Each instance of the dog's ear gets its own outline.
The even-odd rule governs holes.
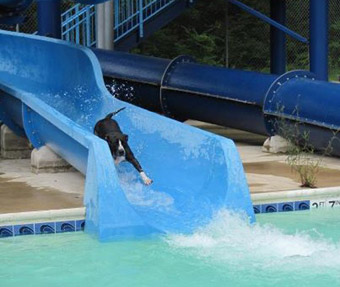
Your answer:
[[[124,139],[127,143],[128,139],[128,135],[124,134]]]

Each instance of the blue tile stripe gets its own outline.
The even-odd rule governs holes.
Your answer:
[[[85,226],[85,220],[67,220],[69,221],[54,222],[50,222],[27,224],[0,226],[0,238],[17,236],[26,235],[32,235],[70,232],[83,231]],[[310,208],[310,199],[305,201],[285,202],[274,203],[258,204],[253,206],[255,214],[263,213],[284,212],[294,211],[309,210]]]
[[[0,226],[0,238],[17,236],[28,235],[48,234],[68,232],[83,231],[85,226],[85,220],[68,220],[70,221],[52,222],[37,223],[29,224],[24,224],[14,225]]]
[[[286,202],[270,203],[253,205],[255,214],[266,213],[281,212],[300,211],[305,210],[309,210],[310,208],[310,200],[306,200],[304,201]]]

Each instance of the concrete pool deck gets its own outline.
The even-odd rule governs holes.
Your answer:
[[[48,218],[52,216],[48,211],[53,210],[54,214],[67,215],[62,210],[76,209],[74,215],[84,215],[83,202],[83,193],[85,181],[84,176],[76,171],[57,173],[47,173],[37,174],[31,173],[30,159],[10,160],[0,158],[0,214],[5,221],[15,221],[10,214],[27,212],[46,211],[42,215]],[[297,192],[301,197],[305,192],[310,194],[318,190],[325,193],[331,190],[340,194],[340,159],[334,158],[322,158],[322,167],[318,176],[317,186],[323,189],[313,189],[307,190],[300,187],[299,178],[290,169],[286,162],[286,156],[266,153],[262,152],[262,147],[265,137],[249,133],[195,121],[188,121],[189,124],[220,135],[228,137],[234,140],[240,153],[250,190],[253,198],[262,198],[265,202],[265,197],[270,193],[274,199],[276,193],[288,198],[293,195],[291,191]]]
[[[197,127],[234,140],[238,149],[245,171],[251,194],[274,192],[278,192],[292,190],[303,190],[298,175],[292,172],[286,161],[287,156],[283,154],[277,154],[267,153],[262,151],[262,146],[267,137],[242,131],[223,127],[195,121],[188,122]],[[340,158],[322,157],[315,155],[314,158],[320,162],[320,170],[317,177],[317,188],[340,187]]]
[[[0,158],[0,214],[31,211],[52,210],[74,208],[83,206],[84,176],[77,171],[58,173],[46,173],[36,174],[31,172],[31,165],[29,159],[22,159],[16,160]]]

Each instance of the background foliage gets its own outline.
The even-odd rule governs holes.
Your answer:
[[[167,58],[172,58],[180,54],[188,54],[193,56],[200,62],[211,65],[224,66],[225,62],[226,17],[225,0],[216,0],[212,1],[199,1],[196,5],[166,27],[157,32],[132,52]],[[229,4],[229,67],[242,69],[268,72],[270,63],[270,29],[269,25],[237,8]],[[330,75],[333,80],[338,79],[340,72],[340,0],[330,0],[330,30],[329,34],[330,40],[329,48],[330,68]],[[307,38],[309,37],[309,0],[287,0],[287,26]],[[287,69],[309,69],[309,63],[308,46],[287,36]],[[267,15],[270,11],[269,0],[243,0],[244,3]]]
[[[211,65],[225,66],[226,62],[225,51],[226,27],[225,23],[226,19],[225,0],[216,0],[212,1],[200,0],[195,6],[164,28],[157,32],[132,52],[160,57],[171,58],[181,54],[193,55],[199,62]],[[270,29],[269,25],[230,4],[228,16],[229,20],[229,67],[248,70],[269,72],[270,58]],[[329,47],[329,58],[330,78],[338,81],[340,73],[340,0],[330,0]],[[309,0],[286,0],[287,10],[287,26],[307,38],[309,37]],[[309,61],[308,46],[287,36],[287,69],[309,69]],[[20,26],[20,31],[27,33],[34,33],[37,29],[36,2],[24,13],[28,16],[26,23]],[[269,16],[270,6],[270,0],[242,0],[242,2]],[[62,12],[73,6],[75,2],[62,1]],[[0,29],[6,29],[15,30],[15,27],[0,25]]]

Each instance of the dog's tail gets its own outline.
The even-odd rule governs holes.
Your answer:
[[[104,118],[106,119],[110,119],[111,118],[126,108],[127,107],[122,107],[124,108],[121,108],[118,110],[109,114]]]

